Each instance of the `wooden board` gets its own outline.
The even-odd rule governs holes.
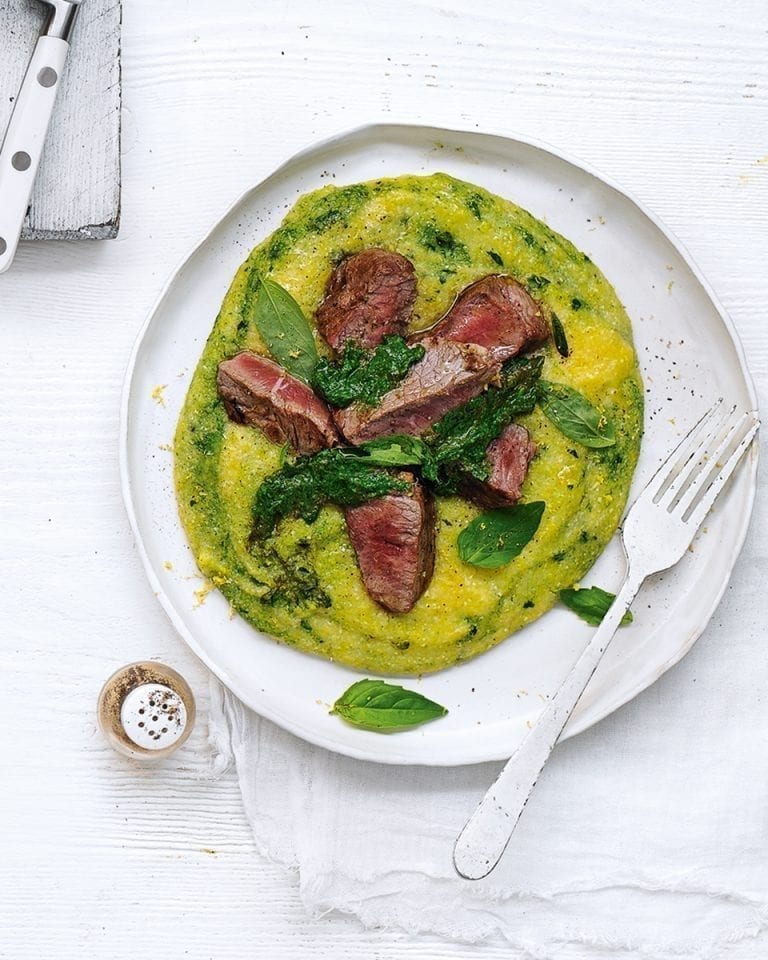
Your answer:
[[[120,213],[120,110],[121,102],[120,57],[121,0],[84,0],[72,37],[72,46],[22,235],[22,239],[105,239],[117,236]],[[47,15],[46,4],[33,0],[0,0],[0,140],[4,133],[34,45]]]

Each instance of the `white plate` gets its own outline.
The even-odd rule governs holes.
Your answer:
[[[203,586],[179,522],[174,495],[172,456],[168,448],[191,376],[233,275],[252,247],[273,230],[298,196],[331,181],[342,184],[398,174],[444,172],[478,184],[525,207],[592,257],[614,286],[631,316],[646,388],[646,434],[633,489],[645,483],[662,456],[719,395],[748,409],[757,404],[734,328],[687,254],[651,214],[598,174],[540,145],[505,137],[416,126],[365,126],[299,153],[239,200],[188,258],[168,284],[141,333],[129,365],[121,421],[122,486],[128,511],[150,581],[174,625],[196,654],[251,708],[306,740],[348,755],[380,762],[449,765],[505,758],[513,751],[590,636],[590,628],[565,609],[555,609],[499,646],[467,663],[407,684],[450,708],[448,717],[413,731],[386,736],[353,729],[328,713],[328,705],[361,674],[276,643],[230,613],[226,600],[214,590],[200,604],[194,593]],[[692,549],[675,569],[647,583],[634,606],[635,624],[621,629],[581,701],[564,735],[577,734],[637,695],[686,653],[708,622],[724,590],[745,535],[755,490],[756,445]],[[584,581],[614,590],[619,584],[624,561],[616,538]]]

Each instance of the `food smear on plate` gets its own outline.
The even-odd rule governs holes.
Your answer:
[[[300,198],[278,229],[253,251],[234,278],[192,380],[175,437],[176,481],[181,519],[202,573],[214,581],[236,611],[259,630],[299,649],[368,671],[404,675],[434,671],[476,656],[544,613],[591,567],[618,526],[638,456],[642,428],[643,394],[628,316],[607,280],[588,256],[517,205],[443,173],[425,177],[408,175],[342,187],[329,186]]]

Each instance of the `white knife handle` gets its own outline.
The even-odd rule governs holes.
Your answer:
[[[69,46],[63,39],[42,35],[38,41],[16,102],[0,153],[0,274],[8,269],[14,257],[19,241],[54,104],[58,90]]]
[[[632,601],[638,592],[642,579],[628,578],[598,629],[553,698],[549,701],[539,719],[508,762],[459,835],[454,848],[454,864],[458,873],[466,879],[480,879],[492,871],[502,856],[543,767]]]

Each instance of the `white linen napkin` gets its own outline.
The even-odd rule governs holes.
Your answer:
[[[391,767],[348,759],[307,744],[255,715],[214,680],[211,732],[222,766],[233,756],[258,851],[297,871],[301,897],[312,914],[336,910],[356,915],[367,926],[436,934],[466,942],[506,938],[511,956],[585,958],[593,956],[667,958],[768,957],[768,722],[766,632],[768,605],[764,584],[768,547],[758,535],[763,519],[758,505],[750,537],[727,594],[707,632],[686,659],[641,696],[596,727],[558,747],[539,782],[502,863],[488,879],[476,883],[460,880],[452,870],[451,853],[455,836],[500,768],[496,763],[455,768]]]

